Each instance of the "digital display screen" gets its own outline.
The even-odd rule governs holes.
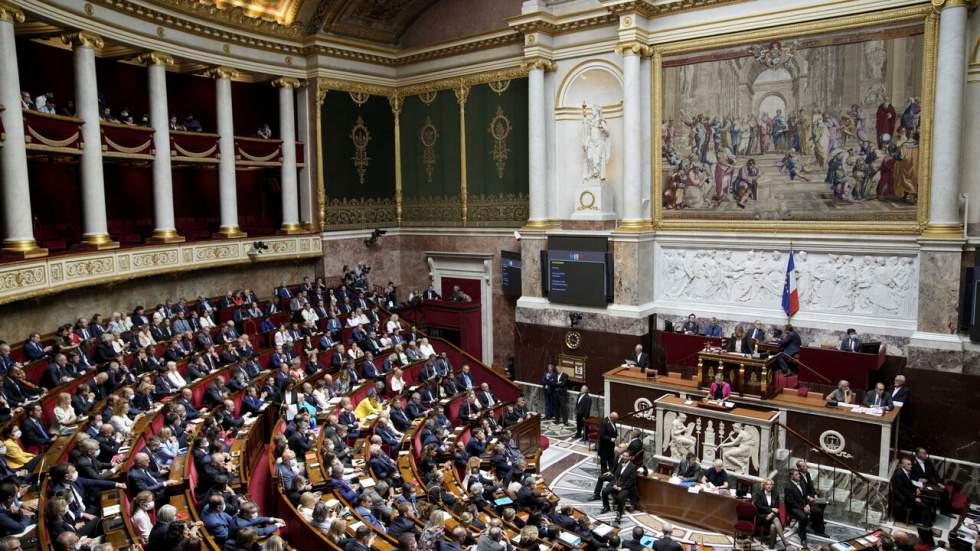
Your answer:
[[[604,237],[549,236],[546,263],[546,271],[548,300],[556,303],[603,308],[608,304],[610,296],[608,240]]]
[[[511,297],[517,297],[521,296],[522,287],[522,260],[519,252],[501,251],[502,287],[503,295]]]

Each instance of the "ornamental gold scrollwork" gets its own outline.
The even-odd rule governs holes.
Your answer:
[[[387,225],[396,222],[396,205],[393,198],[369,198],[339,199],[335,198],[330,200],[326,210],[326,226],[332,229],[349,229],[363,227],[375,227]]]
[[[501,96],[509,87],[511,82],[510,78],[505,80],[492,81],[488,83],[488,85],[492,91]]]
[[[371,158],[367,155],[367,146],[371,139],[370,133],[364,122],[362,117],[358,116],[355,124],[352,128],[349,136],[355,148],[355,152],[352,158],[361,185],[365,184],[365,179]]]
[[[468,198],[468,213],[467,224],[471,226],[496,227],[507,226],[519,227],[525,223],[529,216],[529,205],[527,193],[501,193],[499,194],[471,194]]]
[[[440,134],[432,122],[431,117],[427,116],[424,123],[419,132],[419,140],[423,147],[423,153],[422,162],[425,169],[427,182],[432,184],[437,158],[435,147]]]
[[[419,99],[427,106],[432,104],[437,97],[438,91],[434,90],[422,92],[418,94]]]
[[[494,140],[491,155],[495,162],[499,179],[503,179],[509,152],[507,145],[507,139],[512,129],[512,125],[509,119],[505,114],[501,106],[498,106],[494,117],[491,119],[488,130]]]
[[[370,98],[370,94],[365,92],[355,91],[350,91],[349,94],[351,99],[356,105],[360,107],[367,103]]]
[[[404,198],[403,221],[404,225],[411,226],[455,226],[460,224],[462,219],[462,199],[458,196],[451,196],[442,195],[438,196],[408,197]]]
[[[75,47],[86,47],[94,49],[100,49],[104,47],[104,42],[102,38],[96,34],[85,31],[78,31],[63,33],[60,37],[63,43]]]
[[[17,7],[11,5],[4,2],[0,2],[0,21],[5,21],[13,23],[23,23],[25,20],[25,13]]]
[[[38,266],[26,269],[17,269],[0,274],[0,292],[13,290],[36,286],[45,283],[44,267]]]

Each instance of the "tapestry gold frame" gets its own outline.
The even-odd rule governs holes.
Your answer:
[[[651,142],[652,176],[651,207],[655,228],[660,229],[771,232],[812,232],[831,233],[858,232],[876,234],[917,234],[922,232],[927,224],[929,208],[937,46],[938,15],[929,4],[918,6],[836,18],[820,21],[793,24],[720,36],[701,38],[653,46],[651,64]],[[663,81],[662,60],[664,56],[689,53],[771,40],[789,40],[793,38],[890,24],[923,22],[922,110],[924,114],[920,128],[920,166],[916,215],[915,220],[905,221],[880,221],[870,220],[848,221],[795,221],[696,219],[663,219],[662,195],[664,186],[661,135],[660,131],[663,107]]]

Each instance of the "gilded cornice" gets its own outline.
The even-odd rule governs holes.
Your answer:
[[[304,52],[299,43],[289,43],[267,40],[257,37],[228,31],[211,24],[195,21],[128,0],[88,0],[100,5],[161,26],[160,29],[167,27],[181,30],[190,34],[214,40],[233,43],[243,46],[300,55]],[[302,37],[281,36],[281,38],[297,40]]]
[[[61,34],[60,38],[64,44],[74,47],[80,46],[95,49],[100,49],[104,46],[104,42],[102,38],[96,34],[85,31],[75,31]]]
[[[305,47],[303,51],[305,55],[321,55],[388,66],[399,66],[453,56],[475,51],[479,51],[521,42],[521,34],[516,32],[476,39],[439,48],[427,48],[423,50],[409,50],[402,53],[375,49],[368,45],[361,45],[356,43],[339,45],[331,44],[316,44]]]
[[[963,7],[971,8],[976,6],[976,0],[932,0],[931,2],[934,8],[938,11],[940,11],[946,8]]]
[[[226,8],[220,8],[211,3],[202,2],[198,0],[148,0],[164,8],[175,10],[184,14],[254,32],[292,39],[300,39],[303,35],[302,27],[297,23],[286,25],[263,18],[248,15],[242,7],[235,6]]]
[[[580,31],[591,28],[611,25],[617,23],[617,16],[609,11],[601,11],[591,10],[587,12],[579,12],[558,17],[552,14],[544,12],[535,12],[509,18],[511,28],[525,34],[538,32],[551,35],[557,35]]]
[[[7,3],[0,1],[0,21],[5,21],[13,23],[23,23],[25,20],[25,15],[23,11],[16,7]]]
[[[647,18],[661,17],[665,15],[686,11],[716,7],[731,4],[744,2],[747,0],[677,0],[673,2],[661,3],[652,3],[648,0],[631,0],[606,6],[610,13],[616,15],[631,13]]]
[[[302,85],[301,81],[298,79],[290,77],[280,77],[270,82],[271,85],[278,88],[284,88],[286,87],[295,89],[301,87]]]
[[[318,101],[322,103],[327,91],[335,91],[360,93],[391,98],[397,95],[401,98],[436,91],[465,88],[502,80],[507,80],[526,77],[529,69],[523,64],[519,66],[499,70],[443,79],[434,81],[397,87],[393,87],[362,83],[332,78],[318,78]]]
[[[136,58],[136,61],[141,64],[148,65],[162,65],[167,66],[176,64],[174,58],[168,54],[154,51],[155,52],[147,52],[140,55]]]

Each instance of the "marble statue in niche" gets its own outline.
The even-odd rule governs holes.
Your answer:
[[[593,104],[583,104],[582,145],[584,156],[583,183],[591,185],[604,183],[606,179],[606,166],[610,158],[611,150],[611,141],[608,127],[603,115],[601,106]]]
[[[696,439],[693,435],[695,428],[695,423],[686,423],[687,417],[685,413],[680,413],[668,412],[665,417],[665,424],[669,427],[664,444],[664,450],[670,449],[671,457],[680,459],[684,458],[687,454],[695,452]]]
[[[894,319],[915,319],[917,304],[917,262],[913,257],[797,252],[795,257],[801,312],[863,315]],[[655,278],[657,299],[718,305],[779,307],[785,273],[786,251],[777,251],[663,248],[658,254],[655,264],[659,277]]]
[[[721,452],[726,469],[739,474],[749,474],[752,464],[758,469],[759,461],[759,446],[760,442],[759,429],[755,427],[738,423],[733,423],[731,433],[718,447]]]

